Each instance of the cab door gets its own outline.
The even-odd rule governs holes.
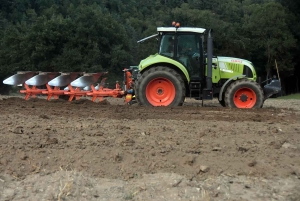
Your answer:
[[[180,34],[178,33],[176,42],[177,42],[176,48],[177,47],[175,54],[177,54],[176,55],[175,59],[180,62],[186,67],[191,79],[194,78],[199,78],[203,77],[202,60],[203,56],[201,52],[202,48],[202,42],[201,38],[199,34],[192,33],[184,34]]]

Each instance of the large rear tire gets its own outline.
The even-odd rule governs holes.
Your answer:
[[[229,87],[227,89],[225,95],[225,103],[227,107],[236,108],[261,108],[263,104],[263,91],[260,85],[256,82],[252,80],[246,79],[241,79],[231,83]]]
[[[135,89],[135,93],[137,102],[141,105],[152,106],[180,106],[183,104],[185,96],[185,91],[186,91],[184,82],[180,75],[174,70],[170,68],[166,67],[158,66],[159,67],[154,67],[147,70],[140,75],[136,84]]]

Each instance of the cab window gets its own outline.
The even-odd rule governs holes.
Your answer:
[[[165,56],[169,57],[173,57],[174,55],[174,41],[175,43],[174,39],[175,39],[174,35],[168,34],[164,35],[163,35],[161,40],[161,44],[159,52],[159,54]]]

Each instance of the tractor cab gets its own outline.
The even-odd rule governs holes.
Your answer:
[[[168,27],[159,27],[158,30],[160,38],[160,43],[158,53],[159,55],[170,58],[179,62],[185,67],[188,72],[190,79],[196,78],[198,79],[204,77],[203,41],[203,32],[206,30],[199,28],[192,28],[186,27],[182,28]]]

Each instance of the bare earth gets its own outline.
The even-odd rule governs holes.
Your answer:
[[[87,99],[71,102],[60,100],[31,99],[26,101],[19,97],[0,97],[0,117],[2,129],[0,135],[0,200],[141,200],[145,201],[150,200],[206,200],[288,200],[295,201],[300,199],[300,101],[270,99],[265,102],[264,108],[247,110],[223,108],[215,101],[205,101],[203,108],[200,101],[186,100],[185,106],[159,108],[124,105],[123,99],[107,99],[102,102],[94,103]]]

